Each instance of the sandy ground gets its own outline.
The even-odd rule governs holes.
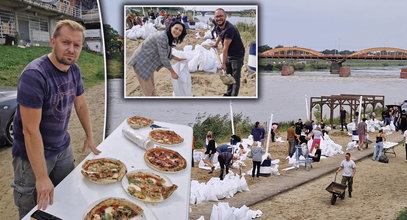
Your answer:
[[[197,72],[191,73],[192,87],[192,92],[194,97],[217,97],[222,96],[226,91],[226,87],[221,81],[219,76],[213,73],[199,71]],[[172,96],[173,90],[169,71],[165,68],[163,68],[159,71],[154,73],[154,79],[157,96]],[[244,97],[256,97],[256,74],[248,74],[246,65],[242,68],[241,83],[239,96]],[[143,96],[139,83],[132,67],[125,65],[126,74],[126,78],[125,82],[126,86],[126,95],[129,97],[138,97]],[[176,50],[182,50],[187,45],[196,45],[201,43],[206,40],[202,38],[198,39],[194,36],[196,35],[196,30],[191,30],[189,34],[185,38],[182,44],[176,46]],[[143,39],[135,40],[126,39],[126,63]],[[246,50],[244,63],[247,64],[249,50],[249,46],[245,45]],[[201,36],[204,36],[205,31],[199,30]],[[220,46],[218,50],[222,50]]]
[[[14,178],[12,166],[11,147],[7,146],[0,146],[0,213],[1,219],[18,219],[18,212],[13,199],[13,190],[9,186]],[[103,138],[104,120],[104,92],[105,88],[104,84],[101,84],[86,90],[86,97],[91,113],[91,118],[94,135],[94,140],[96,145],[102,142]],[[82,161],[86,157],[89,152],[89,150],[84,153],[81,153],[82,148],[85,135],[76,114],[73,113],[69,125],[69,132],[71,136],[71,145],[73,149],[75,157],[75,163],[76,165]]]
[[[354,189],[352,198],[347,197],[342,201],[338,199],[336,205],[332,206],[330,203],[331,194],[324,189],[334,180],[334,175],[329,174],[287,192],[283,193],[250,207],[250,209],[255,210],[259,209],[263,212],[263,216],[259,219],[380,219],[394,219],[402,208],[407,206],[407,199],[405,196],[407,192],[407,185],[403,183],[407,177],[405,157],[405,149],[400,145],[396,147],[397,158],[389,154],[390,163],[385,164],[370,160],[370,157],[357,163],[357,174],[354,181]],[[280,159],[280,173],[284,174],[291,171],[282,171],[281,169],[290,166],[285,159],[287,152],[287,142],[283,143],[271,143],[271,149],[269,152],[273,159]],[[219,174],[219,168],[211,175],[207,173],[208,171],[197,168],[197,162],[195,167],[192,171],[192,179],[201,182],[206,182],[212,177],[217,177]],[[331,138],[335,143],[345,146],[350,141],[350,137],[344,133],[339,131],[331,131]],[[251,176],[246,175],[246,179],[249,185],[258,184],[268,180],[268,178],[261,178],[252,180]],[[247,166],[244,171],[250,170],[252,166],[250,159],[245,161]],[[396,133],[389,138],[401,140],[401,133]],[[285,132],[280,134],[285,141]],[[332,157],[343,157],[343,155],[336,155]],[[368,146],[373,149],[373,143]],[[341,182],[339,175],[337,181]],[[369,135],[374,138],[374,133]],[[227,199],[220,201],[227,202]],[[323,160],[329,160],[329,158]]]

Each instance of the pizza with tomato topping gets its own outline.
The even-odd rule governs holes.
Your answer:
[[[149,126],[154,123],[154,121],[150,119],[140,116],[134,116],[132,117],[127,119],[128,124],[134,129],[137,129]]]
[[[158,147],[149,150],[145,152],[144,158],[147,165],[156,170],[166,172],[176,172],[185,169],[187,164],[185,159],[177,152],[169,149]]]
[[[114,183],[120,181],[126,173],[127,169],[125,165],[119,160],[114,159],[110,158],[99,158],[97,159],[87,160],[82,166],[81,172],[85,178],[93,182],[101,184],[105,184]]]
[[[87,220],[100,220],[104,219],[115,220],[142,219],[145,219],[144,213],[142,208],[135,204],[125,199],[119,198],[109,198],[102,201],[93,207],[86,215],[84,219]]]
[[[174,191],[178,188],[178,185],[172,184],[168,178],[164,178],[158,175],[144,170],[139,170],[141,171],[136,171],[126,174],[126,177],[128,185],[126,183],[126,189],[129,194],[134,197],[140,200],[147,202],[157,202],[162,201],[170,197]]]
[[[174,145],[182,143],[184,140],[182,137],[175,132],[170,130],[154,130],[149,133],[149,135],[150,139],[157,144],[170,145]]]

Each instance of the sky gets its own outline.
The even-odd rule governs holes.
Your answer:
[[[268,44],[271,48],[278,45],[303,47],[320,51],[327,49],[352,50],[359,50],[377,47],[393,47],[407,49],[407,28],[405,24],[407,20],[407,0],[401,0],[329,0],[274,0],[230,1],[224,0],[221,4],[259,5],[259,45]],[[122,33],[123,4],[129,4],[133,5],[140,4],[148,5],[165,4],[190,5],[190,0],[167,1],[163,0],[153,1],[99,0],[101,4],[103,22],[109,24],[120,33]],[[192,1],[196,4],[218,4],[220,0],[207,0],[205,1]]]

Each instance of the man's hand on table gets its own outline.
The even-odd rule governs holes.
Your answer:
[[[89,148],[93,153],[97,155],[101,153],[101,151],[97,149],[93,141],[93,138],[87,138],[86,140],[85,138],[84,144],[82,149],[82,153],[85,152],[86,148]]]
[[[37,179],[36,181],[37,201],[38,209],[41,210],[41,209],[44,210],[47,208],[48,204],[51,205],[53,204],[53,200],[54,186],[52,182],[48,176],[45,176],[47,177]]]

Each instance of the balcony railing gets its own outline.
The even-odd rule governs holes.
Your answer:
[[[40,7],[48,10],[53,11],[67,15],[79,18],[82,18],[82,16],[80,8],[75,6],[66,5],[59,2],[57,3],[59,4],[55,5],[39,1],[31,0],[22,0],[22,2],[24,2],[30,5]]]

